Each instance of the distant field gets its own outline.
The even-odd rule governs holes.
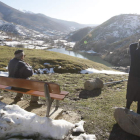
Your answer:
[[[49,51],[44,50],[30,49],[23,49],[25,52],[26,56],[25,61],[30,64],[33,67],[34,71],[35,69],[44,68],[54,68],[54,71],[59,73],[63,73],[67,72],[72,73],[77,73],[82,70],[85,69],[90,68],[94,68],[99,70],[104,69],[108,70],[112,68],[110,68],[102,64],[97,63],[89,60],[78,58],[63,54]],[[21,48],[16,48],[4,46],[0,46],[0,70],[5,71],[7,70],[3,67],[6,67],[7,66],[11,58],[12,59],[14,56],[15,49],[16,50]],[[44,63],[48,63],[51,65],[44,66]],[[61,66],[61,68],[58,67]]]

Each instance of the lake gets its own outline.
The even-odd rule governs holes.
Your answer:
[[[113,67],[113,65],[112,65],[106,61],[104,60],[99,56],[95,56],[91,54],[83,52],[77,52],[65,50],[65,48],[54,48],[50,49],[47,50],[57,52],[64,54],[65,54],[76,57],[85,59],[89,59],[89,60],[103,64],[109,67]]]

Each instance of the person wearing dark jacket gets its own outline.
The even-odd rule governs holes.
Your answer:
[[[16,50],[14,54],[16,56],[12,59],[11,59],[8,65],[9,77],[16,78],[28,79],[29,77],[33,75],[33,70],[32,68],[28,63],[24,62],[25,55],[23,50]],[[31,96],[31,99],[30,104],[35,103],[37,103],[38,99],[38,97],[36,96]],[[23,95],[22,93],[17,93],[17,94],[14,100],[16,101],[20,101]]]
[[[137,113],[140,114],[140,40],[138,43],[134,43],[130,45],[130,49],[131,63],[130,68],[128,81],[127,85],[127,89],[126,100],[127,98],[126,107],[128,109],[130,109],[130,107],[133,101],[138,101],[137,106]]]

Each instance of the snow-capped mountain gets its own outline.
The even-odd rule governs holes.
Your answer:
[[[21,9],[18,10],[24,13],[35,14],[34,12]]]
[[[0,3],[0,19],[11,23],[11,22],[25,27],[29,29],[32,29],[40,32],[44,32],[48,30],[59,31],[64,32],[68,32],[72,30],[70,29],[77,29],[82,28],[87,26],[88,25],[78,24],[80,23],[66,21],[53,18],[47,16],[42,14],[38,14],[27,11],[22,11],[13,8],[1,2]]]
[[[140,33],[140,15],[130,14],[125,14],[123,15],[115,16],[105,22],[97,27],[85,37],[80,42],[76,44],[74,48],[78,50],[84,50],[93,49],[94,51],[101,52],[108,51],[108,47],[110,44],[118,42],[133,35]],[[120,45],[119,47],[121,47]]]

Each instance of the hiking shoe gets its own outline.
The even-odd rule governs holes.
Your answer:
[[[0,100],[4,99],[4,97],[2,96],[0,96]]]
[[[15,97],[14,100],[16,102],[21,101],[21,98],[19,97]]]
[[[38,102],[36,101],[30,101],[30,103],[28,104],[33,105],[38,105]]]

